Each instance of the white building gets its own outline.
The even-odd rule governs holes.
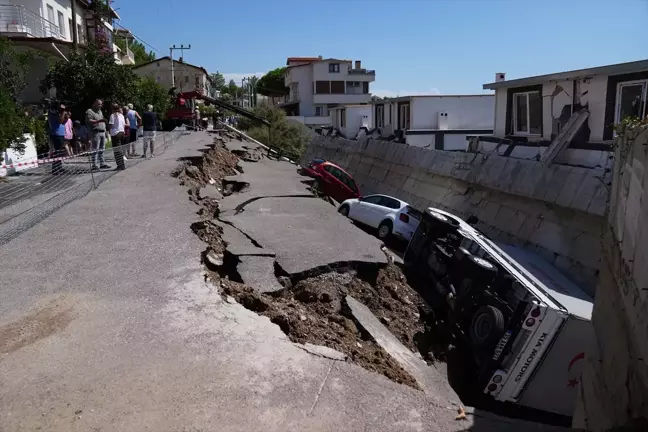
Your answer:
[[[373,121],[373,105],[347,105],[342,107],[337,107],[329,109],[331,126],[338,131],[344,136],[351,139],[356,138],[360,130],[370,131],[374,128]]]
[[[326,125],[330,124],[329,109],[343,105],[368,104],[371,99],[369,84],[375,80],[375,71],[363,68],[360,61],[343,60],[330,58],[325,60],[321,57],[292,57],[287,59],[287,69],[285,75],[285,84],[290,91],[284,103],[280,105],[292,119],[311,127]]]
[[[176,83],[172,82],[171,58],[168,55],[154,60],[150,62],[137,65],[132,68],[133,72],[140,76],[152,78],[165,89],[169,90],[173,87],[177,88],[178,92],[198,91],[204,95],[208,95],[212,94],[211,87],[211,83],[208,71],[203,67],[190,64],[183,61],[173,60],[173,75]]]
[[[511,80],[506,80],[505,73],[497,73],[495,82],[484,84],[483,88],[495,91],[495,118],[494,137],[479,137],[479,149],[491,150],[497,147],[499,152],[515,157],[541,157],[556,137],[566,128],[575,127],[573,133],[562,143],[565,147],[557,152],[558,160],[588,166],[605,166],[614,136],[613,126],[628,116],[644,118],[648,113],[648,60],[631,62]],[[568,123],[572,115],[580,112],[584,113],[582,124]]]
[[[72,0],[4,0],[0,6],[0,35],[9,38],[19,49],[39,51],[55,58],[66,58],[71,53],[73,46],[73,31],[76,27],[77,36],[80,49],[86,46],[88,40],[93,40],[98,33],[96,28],[95,21],[88,10],[89,4],[88,0],[75,0],[76,12],[75,17],[72,16]],[[39,90],[40,83],[49,68],[49,60],[42,56],[38,56],[31,61],[27,77],[27,85],[21,97],[25,104],[39,103],[43,96]],[[116,62],[121,63],[121,54],[119,48],[114,44],[112,39],[113,31],[112,20],[121,18],[112,8],[110,18],[101,19],[99,30],[107,40],[108,45],[112,47]]]
[[[367,122],[375,129],[374,133],[384,137],[394,136],[398,141],[414,146],[450,150],[466,150],[468,145],[466,138],[472,135],[492,135],[494,122],[494,96],[486,94],[480,95],[430,95],[408,96],[379,100],[372,103],[370,112],[371,120]],[[349,139],[358,134],[357,124],[348,120],[343,133],[339,121],[333,125]]]

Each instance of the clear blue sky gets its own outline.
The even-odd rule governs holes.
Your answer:
[[[482,93],[482,83],[492,82],[496,72],[506,72],[508,79],[648,58],[648,0],[363,0],[115,0],[113,4],[122,18],[120,23],[160,51],[158,55],[167,55],[170,44],[191,44],[192,50],[185,53],[185,61],[203,66],[211,72],[219,71],[238,80],[243,76],[262,73],[284,64],[288,56],[321,56],[362,60],[364,67],[376,70],[376,80],[371,89],[373,94],[386,95],[440,92],[446,94]]]

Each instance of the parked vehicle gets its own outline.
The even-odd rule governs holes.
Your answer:
[[[424,213],[420,223],[404,255],[404,262],[409,273],[431,288],[430,294],[436,294],[437,308],[472,355],[476,368],[477,382],[483,392],[496,399],[566,416],[572,416],[584,357],[596,346],[591,318],[593,299],[550,264],[534,254],[519,247],[498,244],[458,217],[438,209],[428,208]]]
[[[360,197],[360,193],[359,189],[352,177],[341,168],[330,162],[323,162],[312,166],[313,176],[316,180],[316,188],[323,194],[332,198],[336,201],[341,202],[347,199]]]
[[[409,241],[417,227],[422,216],[421,212],[415,209],[405,202],[389,196],[376,194],[358,198],[348,199],[342,202],[338,209],[339,213],[343,214],[353,220],[377,229],[377,234],[379,238],[386,239],[392,235],[403,240]]]
[[[313,169],[314,166],[322,163],[326,160],[318,158],[315,158],[307,163],[305,166],[299,168],[299,173],[302,175],[310,177],[315,178],[317,175]]]

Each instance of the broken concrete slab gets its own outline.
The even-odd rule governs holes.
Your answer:
[[[198,193],[200,198],[202,199],[206,199],[206,198],[219,200],[223,198],[222,194],[217,187],[213,184],[208,184],[200,189]]]
[[[351,262],[356,263],[387,264],[387,258],[380,248],[381,242],[374,237],[368,235],[354,226],[344,217],[334,212],[329,204],[317,198],[283,197],[260,198],[247,204],[242,212],[221,212],[219,218],[224,221],[230,223],[262,246],[275,252],[277,262],[287,274],[294,275],[311,269],[334,264]]]
[[[222,266],[224,261],[222,260],[224,259],[222,254],[219,254],[212,250],[210,250],[205,256],[206,261],[212,266],[215,267],[220,267]]]
[[[435,368],[430,366],[418,355],[412,352],[397,339],[366,306],[350,296],[346,296],[345,301],[353,316],[358,322],[388,354],[394,358],[401,366],[405,370],[414,377],[426,394],[436,399],[438,403],[447,403],[460,404],[460,398],[448,384],[447,377]]]
[[[260,292],[271,292],[278,291],[284,288],[277,280],[274,273],[274,265],[275,259],[271,257],[261,256],[241,256],[237,269],[244,283],[254,289]]]
[[[314,355],[327,358],[333,360],[341,361],[345,361],[347,357],[346,354],[340,352],[334,349],[325,346],[310,344],[312,343],[307,343],[303,344],[297,344],[297,346],[306,351]]]
[[[268,249],[262,248],[255,244],[239,230],[235,227],[227,223],[223,223],[218,226],[221,226],[223,231],[222,238],[227,244],[226,250],[231,254],[235,256],[247,256],[245,255],[274,257],[275,253]]]

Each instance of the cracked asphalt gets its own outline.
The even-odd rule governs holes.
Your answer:
[[[0,248],[0,431],[46,430],[51,431],[359,431],[509,431],[560,430],[555,428],[498,418],[486,413],[473,412],[466,421],[454,421],[455,409],[434,398],[345,362],[315,356],[291,343],[276,325],[240,306],[223,301],[217,288],[205,282],[200,256],[205,247],[190,229],[199,208],[188,201],[186,190],[169,174],[176,166],[178,157],[196,156],[212,139],[203,131],[184,136],[161,156],[107,179],[95,192],[68,205]],[[285,198],[256,200],[231,222],[274,253],[285,271],[297,271],[332,259],[380,257],[377,240],[350,234],[353,226],[336,215],[333,208],[318,199],[298,198],[295,205]],[[264,181],[222,201],[235,209],[235,201],[266,195],[280,183],[283,193],[303,193],[293,165],[262,162],[257,170],[244,164],[245,173]],[[292,186],[280,179],[284,175],[298,180]]]

